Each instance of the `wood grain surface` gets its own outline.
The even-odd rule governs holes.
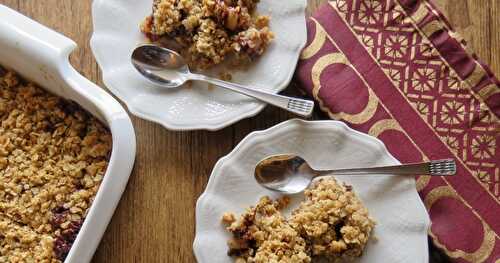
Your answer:
[[[191,132],[170,132],[156,124],[132,117],[137,137],[137,153],[136,164],[125,193],[94,257],[94,262],[195,262],[191,247],[195,231],[195,204],[198,197],[203,191],[213,166],[219,158],[229,153],[234,146],[250,132],[267,128],[292,117],[282,111],[269,107],[256,117],[244,120],[232,126],[216,132],[197,131]],[[92,32],[91,1],[53,0],[0,0],[4,4],[75,40],[78,44],[78,48],[71,56],[71,63],[81,73],[104,88],[100,72],[89,47],[89,41]],[[462,34],[483,61],[490,65],[495,74],[500,75],[500,18],[500,0],[436,0],[437,5],[444,11],[457,31]],[[324,0],[309,0],[308,14],[315,10]],[[292,83],[285,93],[296,94],[296,84]],[[435,258],[433,262],[443,262]]]

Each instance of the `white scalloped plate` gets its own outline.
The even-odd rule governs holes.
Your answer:
[[[230,237],[221,222],[221,217],[224,212],[242,213],[246,207],[256,204],[260,196],[267,195],[276,198],[278,195],[259,186],[253,178],[253,170],[258,161],[269,155],[285,153],[297,154],[305,158],[313,167],[326,169],[331,168],[367,167],[377,165],[393,165],[399,163],[387,150],[383,143],[377,139],[348,128],[344,123],[335,121],[320,121],[310,122],[299,120],[290,120],[266,130],[251,133],[228,155],[218,161],[214,168],[205,191],[198,200],[196,210],[196,235],[193,246],[197,262],[233,262],[227,255],[227,241]],[[337,176],[338,180],[351,184],[377,222],[374,233],[378,241],[370,241],[364,254],[357,262],[384,263],[414,262],[428,263],[428,253],[427,232],[430,222],[427,212],[417,193],[414,178],[410,177],[386,175],[366,175],[364,176]],[[300,194],[293,197],[289,210],[295,208],[304,195]]]
[[[152,0],[94,0],[92,8],[94,31],[91,41],[91,47],[103,74],[103,80],[108,89],[126,104],[131,113],[141,118],[156,122],[171,130],[191,130],[200,129],[215,130],[223,128],[245,118],[253,116],[260,112],[265,105],[247,97],[217,88],[209,90],[206,84],[196,83],[190,88],[184,87],[170,90],[160,89],[149,83],[134,69],[130,62],[130,55],[136,46],[147,41],[139,30],[139,24],[151,12]],[[233,82],[248,85],[277,93],[288,85],[292,77],[301,51],[306,42],[305,10],[306,0],[290,0],[284,1],[262,0],[257,9],[259,13],[271,15],[271,29],[276,35],[275,40],[261,58],[254,62],[248,70],[233,73]]]

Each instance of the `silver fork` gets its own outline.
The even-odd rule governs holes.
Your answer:
[[[456,174],[456,162],[452,159],[444,159],[442,160],[435,160],[428,162],[419,163],[415,163],[400,165],[379,167],[365,168],[343,169],[335,170],[331,172],[337,175],[348,174],[386,174],[409,175],[419,175],[442,176],[450,176]]]

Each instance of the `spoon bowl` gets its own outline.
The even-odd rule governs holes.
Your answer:
[[[149,44],[138,46],[133,52],[131,58],[132,63],[135,68],[150,81],[167,88],[175,88],[181,86],[188,80],[191,73],[184,59],[176,52],[172,50]]]
[[[291,155],[277,155],[268,157],[259,162],[255,169],[255,178],[259,184],[268,189],[285,193],[292,194],[299,193],[306,189],[317,174],[301,156]]]

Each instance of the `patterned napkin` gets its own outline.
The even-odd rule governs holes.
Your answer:
[[[445,178],[422,176],[417,179],[417,188],[430,214],[432,225],[429,231],[435,245],[442,249],[455,262],[500,262],[500,83],[486,66],[480,62],[464,41],[452,29],[441,13],[427,0],[336,0],[324,5],[308,22],[308,43],[302,54],[297,74],[303,88],[318,101],[320,108],[334,119],[341,119],[355,129],[365,132],[384,141],[391,153],[402,162],[413,162],[452,157],[456,159],[458,167],[458,176]]]

